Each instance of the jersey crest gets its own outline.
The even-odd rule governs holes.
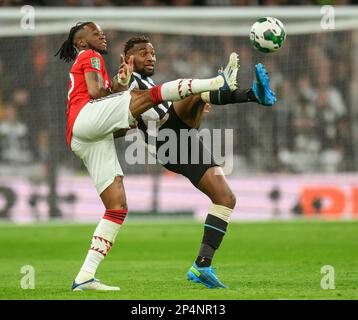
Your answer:
[[[98,57],[94,57],[92,58],[91,59],[91,64],[94,69],[100,70],[100,59]]]

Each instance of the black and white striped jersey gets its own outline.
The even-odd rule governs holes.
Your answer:
[[[146,146],[151,154],[155,157],[156,151],[156,145],[152,145],[149,141],[155,141],[157,131],[165,121],[166,122],[168,118],[168,111],[172,105],[172,102],[164,102],[160,104],[151,108],[136,118],[138,125],[138,129],[142,131],[144,135],[144,141]],[[137,89],[141,89],[143,90],[151,88],[155,86],[154,81],[149,77],[145,77],[135,72],[133,72],[129,85],[129,90]],[[155,140],[150,140],[149,136],[153,137]]]
[[[145,123],[150,120],[154,121],[158,121],[164,118],[169,108],[171,107],[172,103],[170,102],[164,102],[154,107],[143,113],[140,117]],[[129,86],[129,90],[138,89],[148,89],[154,87],[155,85],[154,81],[149,77],[146,77],[139,74],[135,72],[133,72],[130,82]]]

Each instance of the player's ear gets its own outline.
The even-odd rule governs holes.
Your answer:
[[[86,40],[82,37],[77,40],[77,45],[75,45],[79,48],[86,47],[87,45],[87,44]]]
[[[127,62],[131,69],[132,67],[133,69],[134,61],[134,55],[130,55],[128,58],[128,62]]]

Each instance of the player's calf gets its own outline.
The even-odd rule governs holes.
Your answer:
[[[215,274],[214,269],[210,266],[215,252],[219,247],[226,232],[230,217],[232,213],[233,209],[218,205],[213,204],[209,210],[209,213],[205,221],[204,228],[204,233],[198,257],[193,265],[189,270],[187,274],[188,280],[200,283],[210,288],[226,288],[226,286],[222,284]]]
[[[97,269],[99,265],[107,255],[111,249],[119,231],[127,215],[128,210],[109,210],[107,209],[103,217],[97,227],[93,235],[90,249],[80,271],[75,279],[74,283],[81,284],[94,279]]]
[[[230,219],[233,209],[223,206],[213,204],[210,209],[204,224],[204,232],[201,245],[198,256],[195,262],[200,267],[206,267],[210,266],[216,250],[218,249],[226,233],[228,224]]]

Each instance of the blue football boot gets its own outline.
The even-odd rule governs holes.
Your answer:
[[[253,84],[252,89],[258,101],[258,103],[267,106],[271,106],[275,104],[277,100],[275,95],[274,93],[270,88],[269,84],[270,80],[268,74],[268,73],[265,68],[261,63],[260,63],[255,66],[255,70],[256,78],[253,82]]]
[[[195,262],[192,267],[188,270],[187,275],[188,280],[203,284],[204,285],[209,288],[227,288],[218,278],[215,273],[214,269],[211,266],[207,267],[198,267]]]

